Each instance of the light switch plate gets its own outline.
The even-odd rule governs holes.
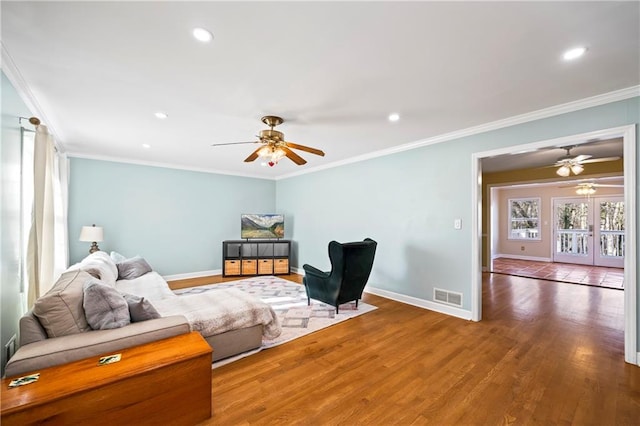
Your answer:
[[[461,219],[455,219],[454,222],[454,229],[458,230],[462,229],[462,224]]]

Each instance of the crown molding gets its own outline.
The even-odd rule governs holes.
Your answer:
[[[47,116],[35,97],[28,84],[18,69],[4,44],[0,40],[0,45],[2,70],[5,74],[16,90],[21,99],[25,104],[32,114],[39,118],[43,124],[46,124],[48,131],[53,137],[55,146],[58,152],[65,153],[64,147],[61,142],[61,135],[56,131],[55,126]]]
[[[426,146],[449,141],[525,123],[585,109],[640,96],[640,85],[631,87],[562,104],[515,116],[428,138],[386,149],[380,150],[332,163],[279,176],[274,179],[280,180],[320,171],[384,156],[419,148]]]
[[[256,174],[244,173],[237,173],[214,169],[191,167],[180,165],[167,163],[139,160],[135,160],[117,157],[85,154],[81,153],[66,152],[67,157],[76,158],[121,163],[145,166],[180,170],[197,172],[241,177],[275,181],[275,177],[267,177]]]

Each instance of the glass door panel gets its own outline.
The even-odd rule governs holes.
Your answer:
[[[593,264],[593,236],[592,215],[589,200],[582,198],[574,199],[562,199],[554,200],[554,219],[555,223],[554,230],[554,254],[553,261],[560,262],[586,264]]]
[[[599,243],[599,249],[595,255],[594,265],[624,268],[625,240],[625,213],[623,197],[594,198],[599,214],[599,222],[596,227],[596,239]]]

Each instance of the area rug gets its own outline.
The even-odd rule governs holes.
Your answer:
[[[265,349],[279,345],[303,336],[377,309],[376,307],[360,301],[356,309],[355,302],[340,305],[338,315],[334,307],[319,301],[312,299],[309,307],[307,303],[305,286],[273,276],[260,276],[236,281],[206,285],[174,290],[175,294],[181,295],[188,294],[198,294],[225,288],[236,288],[254,295],[270,305],[276,313],[283,331],[279,337],[269,340],[263,338],[262,346],[257,350],[216,362],[212,367],[215,368]]]

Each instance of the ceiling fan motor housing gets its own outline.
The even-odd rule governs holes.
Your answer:
[[[259,138],[264,141],[283,142],[284,140],[284,134],[281,132],[276,130],[270,129],[268,130],[261,130],[259,133]]]

